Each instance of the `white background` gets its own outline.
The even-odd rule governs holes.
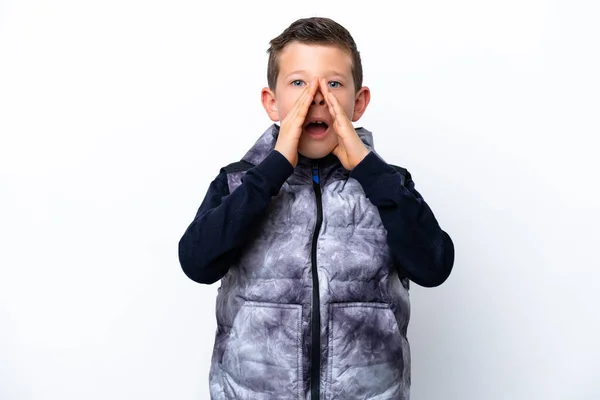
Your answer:
[[[374,1],[232,2],[111,0],[99,1],[1,1],[0,9],[0,400],[208,399],[208,373],[215,329],[214,302],[218,284],[207,286],[189,280],[178,265],[177,244],[221,166],[239,159],[270,123],[260,103],[260,89],[266,85],[267,43],[297,18],[317,15],[334,18],[352,32],[363,58],[366,85],[372,89],[372,103],[358,124],[374,132],[376,149],[386,161],[408,168],[443,229],[451,235],[457,250],[454,271],[444,285],[429,290],[412,284],[412,319],[409,331],[413,361],[412,400],[591,400],[600,398],[600,313],[598,149],[600,98],[600,6],[595,1],[471,0],[379,3]]]

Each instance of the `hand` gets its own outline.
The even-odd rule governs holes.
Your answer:
[[[358,135],[351,122],[348,118],[334,95],[329,89],[325,79],[320,79],[319,84],[324,97],[327,103],[329,112],[333,118],[333,128],[338,137],[338,145],[334,148],[332,152],[340,161],[345,169],[350,171],[356,167],[370,152]]]
[[[274,148],[287,158],[295,169],[298,162],[298,145],[302,132],[305,119],[319,84],[317,79],[316,79],[307,85],[300,95],[291,111],[287,115],[283,121],[282,119],[280,130],[276,144]]]

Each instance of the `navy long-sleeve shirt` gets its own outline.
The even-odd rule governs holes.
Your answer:
[[[246,172],[239,187],[229,194],[227,175],[224,168],[210,185],[207,193],[192,222],[188,227],[179,242],[179,259],[183,270],[189,278],[199,283],[210,284],[222,278],[239,256],[242,246],[253,234],[253,230],[266,211],[271,198],[277,194],[285,181],[293,174],[294,168],[286,158],[276,150],[272,150],[262,162]],[[403,185],[400,171],[386,163],[371,151],[350,173],[362,186],[367,197],[378,209],[384,226],[387,231],[387,240],[394,262],[401,275],[424,287],[440,286],[449,277],[454,261],[454,245],[449,235],[441,229],[432,211],[418,192],[407,171]]]

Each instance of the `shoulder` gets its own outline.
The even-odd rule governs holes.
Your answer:
[[[221,168],[220,173],[218,178],[223,186],[227,187],[228,194],[232,193],[235,189],[241,185],[243,178],[248,171],[254,167],[254,164],[243,160],[241,160],[229,164]]]
[[[411,180],[412,178],[410,173],[406,168],[399,166],[391,164],[389,164],[395,171],[399,173],[407,180]]]

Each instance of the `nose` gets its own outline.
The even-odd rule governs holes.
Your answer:
[[[325,105],[325,100],[323,94],[321,93],[321,89],[318,89],[315,94],[312,102],[311,105],[317,105],[317,104],[321,106]]]

